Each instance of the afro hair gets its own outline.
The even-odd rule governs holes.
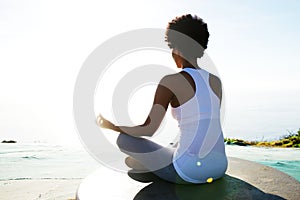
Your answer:
[[[208,43],[209,33],[207,28],[207,24],[200,18],[196,16],[192,16],[191,14],[187,14],[180,17],[177,17],[170,22],[167,27],[165,35],[165,40],[171,49],[177,49],[181,52],[186,56],[193,57],[202,57],[206,48]]]

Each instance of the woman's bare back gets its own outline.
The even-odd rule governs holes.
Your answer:
[[[187,73],[183,71],[181,72],[176,74],[170,75],[170,79],[171,79],[174,85],[174,87],[171,86],[171,90],[174,94],[174,96],[170,103],[173,108],[178,107],[182,105],[191,99],[195,94],[196,88],[195,83],[192,77]],[[216,95],[220,99],[220,103],[222,99],[222,87],[220,79],[216,76],[212,74],[209,74],[209,84],[211,88]]]

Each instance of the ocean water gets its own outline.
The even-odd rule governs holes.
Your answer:
[[[0,144],[0,181],[7,180],[38,179],[80,179],[85,177],[98,168],[104,166],[97,162],[80,146],[63,146],[44,144]],[[226,145],[226,155],[245,159],[261,163],[262,164],[273,167],[288,174],[296,179],[300,182],[300,149],[267,148],[257,147],[243,147]]]
[[[272,167],[285,173],[293,177],[300,182],[300,148],[279,148],[259,147],[243,146],[226,145],[226,152],[227,156],[236,157],[248,160],[257,162],[264,165]]]
[[[78,146],[69,147],[63,146],[44,144],[0,144],[0,180],[36,179],[79,179],[85,177],[95,169],[99,168],[100,164],[95,161],[82,147]]]

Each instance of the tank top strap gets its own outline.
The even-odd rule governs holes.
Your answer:
[[[206,88],[210,88],[209,83],[209,72],[206,71],[202,69],[186,68],[185,68],[181,71],[184,71],[188,73],[193,79],[196,87],[196,95],[197,95],[199,91],[197,90],[202,87],[204,87],[199,85],[199,84],[204,83],[206,86]]]
[[[198,79],[199,77],[200,74],[201,76],[205,81],[206,83],[208,80],[209,76],[209,72],[203,69],[186,68],[182,69],[182,71],[184,71],[191,75],[193,78]]]
[[[219,99],[213,91],[211,87],[210,88],[209,77],[209,72],[203,69],[185,68],[181,70],[184,71],[188,73],[192,77],[195,82],[196,88],[196,95],[198,92],[197,88],[202,88],[198,86],[200,83],[204,83],[206,88],[207,88],[212,98],[216,99],[218,102],[218,104],[220,104]]]

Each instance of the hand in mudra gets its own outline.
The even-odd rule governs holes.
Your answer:
[[[100,126],[102,128],[112,129],[115,125],[108,120],[104,118],[100,113],[97,117],[96,121],[98,126]]]

